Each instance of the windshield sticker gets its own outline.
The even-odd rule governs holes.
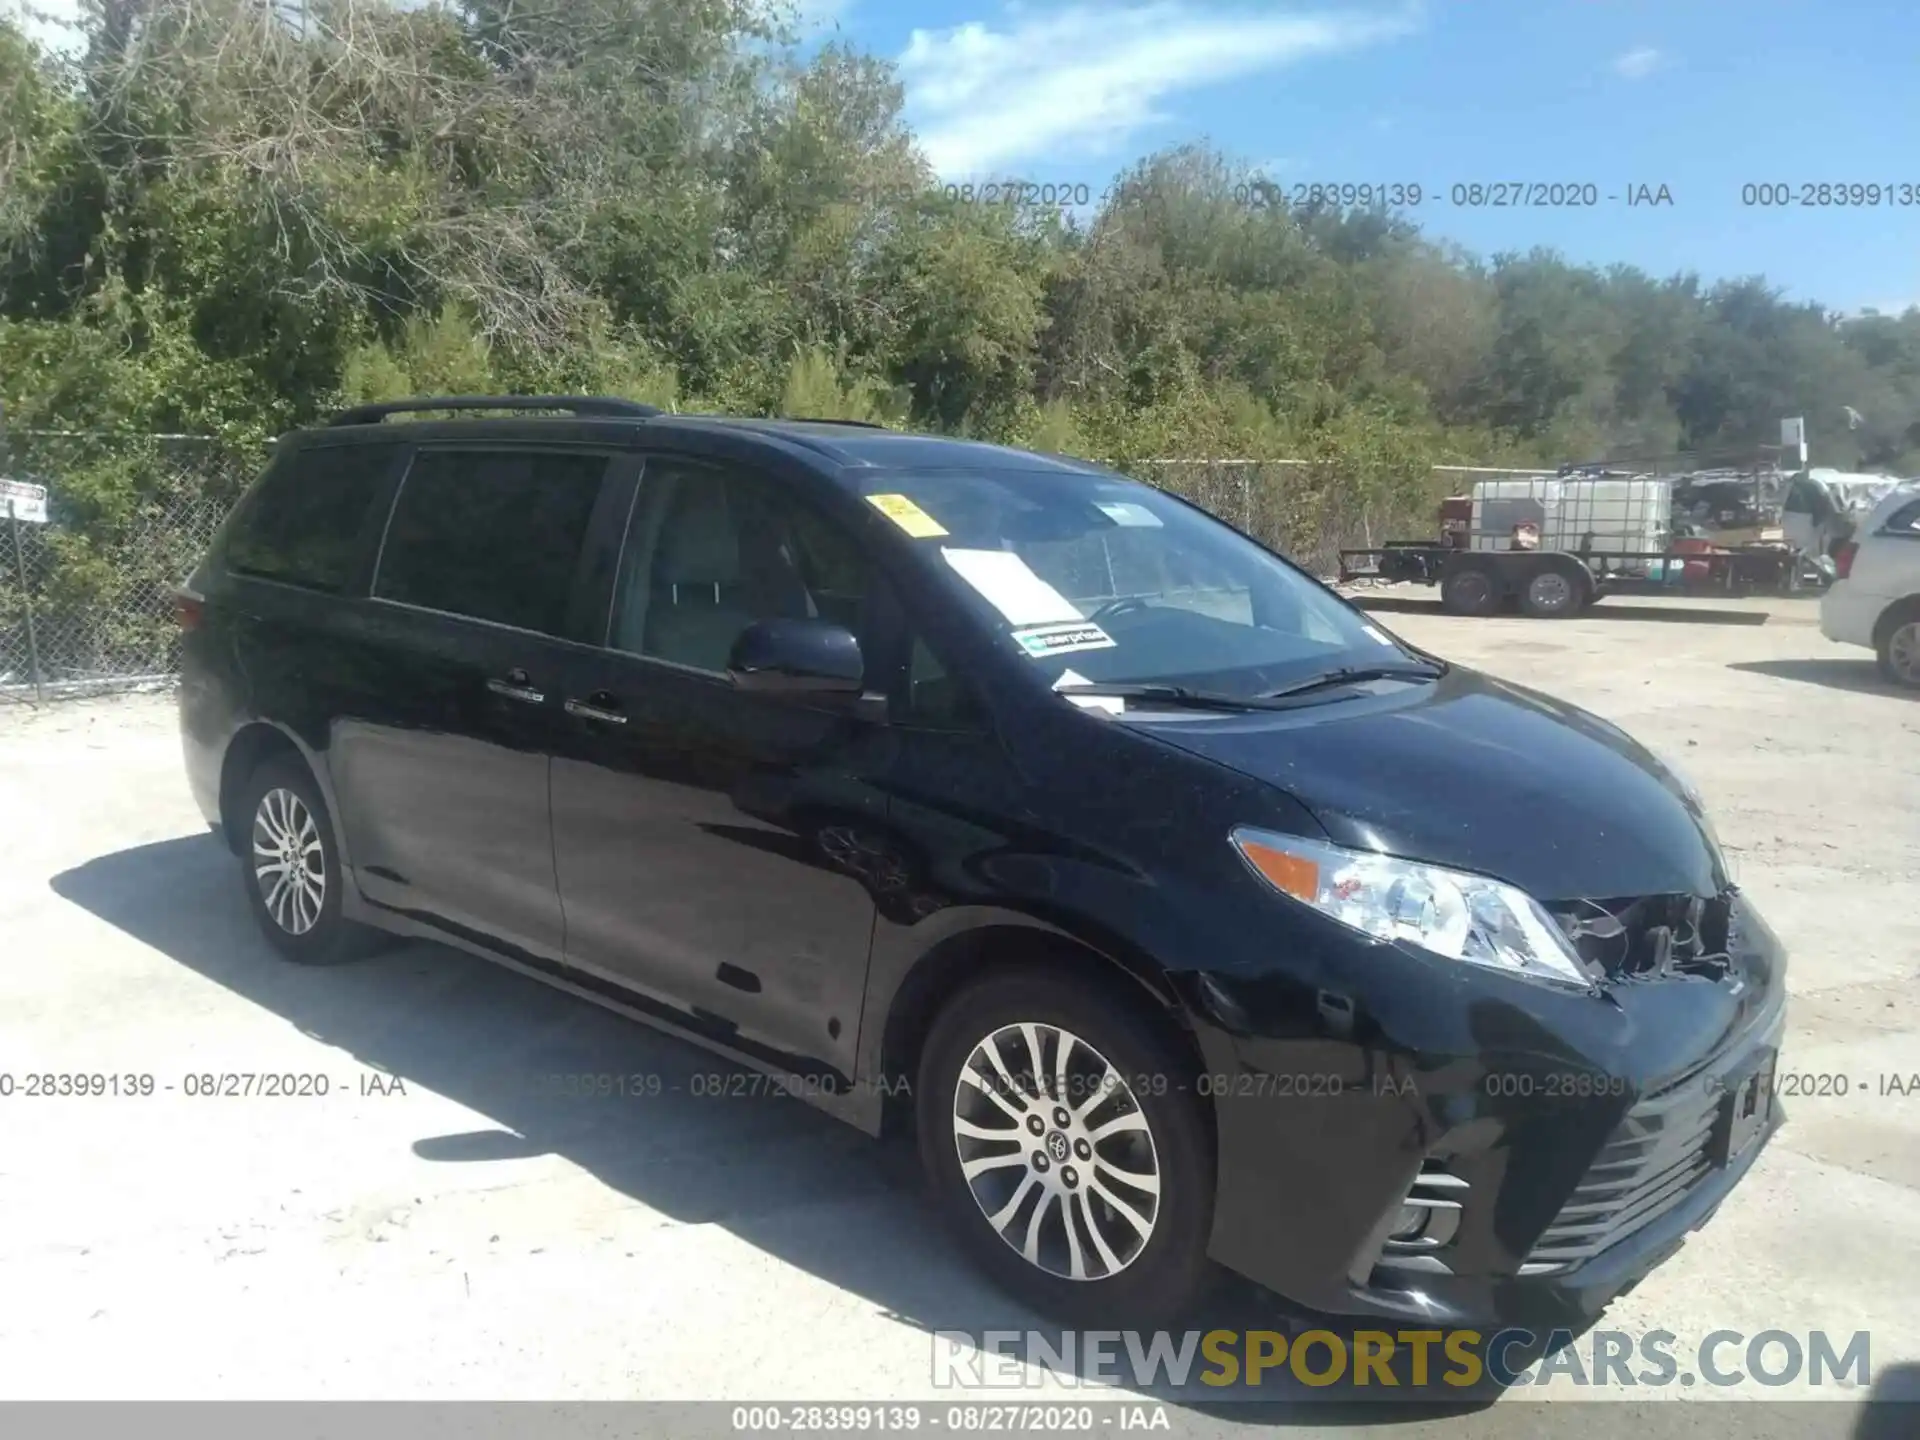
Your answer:
[[[1056,624],[1014,631],[1011,636],[1032,658],[1047,658],[1061,654],[1116,647],[1116,642],[1097,625],[1083,621],[1078,623]]]
[[[1147,508],[1132,502],[1096,502],[1096,508],[1104,514],[1118,526],[1163,528],[1163,522]]]
[[[943,548],[942,553],[948,564],[1013,625],[1043,625],[1058,622],[1078,622],[1085,619],[1079,609],[1033,571],[1017,553],[1009,551]]]
[[[868,495],[864,497],[912,538],[932,538],[946,536],[949,532],[913,501],[902,493]]]
[[[1364,632],[1381,645],[1390,647],[1394,646],[1394,641],[1382,631],[1370,624],[1363,624],[1362,628]]]

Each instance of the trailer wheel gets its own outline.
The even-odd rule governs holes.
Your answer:
[[[1467,616],[1485,616],[1493,614],[1499,606],[1500,588],[1490,570],[1482,565],[1463,565],[1452,570],[1442,578],[1441,597],[1443,609],[1452,614]]]
[[[1536,618],[1563,618],[1577,614],[1588,605],[1593,587],[1576,568],[1549,564],[1535,571],[1527,580],[1521,598],[1523,613]]]

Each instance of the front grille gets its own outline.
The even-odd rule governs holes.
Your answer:
[[[1719,1114],[1720,1088],[1699,1076],[1636,1104],[1619,1126],[1581,1182],[1529,1254],[1523,1274],[1582,1263],[1641,1230],[1674,1209],[1711,1170],[1710,1146]]]

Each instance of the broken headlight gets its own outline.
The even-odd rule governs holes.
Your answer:
[[[1277,890],[1335,920],[1376,939],[1408,942],[1443,957],[1545,983],[1585,989],[1594,983],[1588,968],[1559,924],[1531,897],[1510,885],[1482,876],[1248,827],[1238,827],[1230,840],[1253,871]]]

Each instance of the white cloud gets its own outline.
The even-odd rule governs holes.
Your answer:
[[[1615,58],[1612,67],[1617,74],[1629,80],[1642,79],[1665,66],[1668,57],[1655,47],[1643,46],[1628,51]]]
[[[1140,128],[1167,118],[1160,102],[1181,92],[1396,38],[1419,28],[1420,6],[1374,15],[1311,12],[1278,14],[1197,5],[1185,0],[1152,0],[1142,4],[1096,9],[1078,5],[1040,15],[1010,8],[1004,30],[976,21],[941,31],[915,29],[899,61],[912,119],[935,171],[946,176],[978,174],[1018,161],[1110,152]]]

